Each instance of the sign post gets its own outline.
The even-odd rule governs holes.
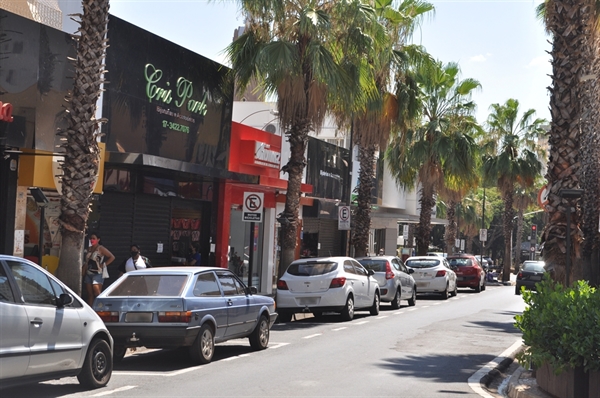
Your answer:
[[[245,222],[255,222],[262,223],[262,219],[264,202],[264,193],[250,192],[244,192],[243,209],[243,215],[242,220]]]
[[[338,213],[338,230],[350,230],[351,228],[351,215],[350,206],[339,206]]]

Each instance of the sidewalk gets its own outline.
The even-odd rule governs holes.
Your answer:
[[[506,394],[509,398],[551,398],[554,397],[538,387],[536,380],[531,371],[525,370],[523,367],[519,367],[511,376],[508,383]]]

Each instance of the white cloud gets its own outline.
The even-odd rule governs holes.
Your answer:
[[[526,67],[526,68],[531,69],[529,68],[547,67],[549,64],[549,56],[547,55],[543,55],[545,56],[540,56],[532,59]]]
[[[487,58],[485,55],[479,54],[481,55],[477,55],[470,58],[469,61],[474,62],[484,62],[488,59]],[[488,53],[487,55],[489,55]]]

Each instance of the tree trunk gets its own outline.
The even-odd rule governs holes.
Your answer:
[[[522,207],[519,207],[518,211],[517,220],[517,229],[514,248],[515,246],[515,272],[519,272],[521,261],[521,250],[523,230],[523,223],[524,211]]]
[[[503,221],[504,243],[504,260],[502,281],[506,282],[510,280],[510,274],[512,266],[511,259],[512,261],[512,243],[513,221],[513,216],[514,212],[513,207],[513,201],[512,190],[503,193],[504,208]]]
[[[446,253],[449,255],[453,254],[455,245],[455,241],[457,236],[456,209],[457,203],[451,199],[448,204],[446,212],[448,224],[445,231]]]
[[[358,156],[360,165],[357,190],[357,207],[353,219],[353,228],[352,243],[354,247],[356,257],[367,256],[368,243],[371,221],[370,212],[371,214],[371,199],[375,175],[375,145],[370,145],[366,147],[360,146]]]
[[[284,212],[280,214],[281,231],[282,235],[281,242],[281,259],[277,278],[281,277],[291,262],[295,260],[295,253],[297,241],[297,235],[299,223],[299,215],[301,188],[303,173],[306,163],[305,155],[306,145],[310,128],[310,122],[305,119],[299,122],[295,125],[286,133],[290,146],[290,159],[283,169],[288,173],[288,182]]]
[[[421,190],[422,194],[420,200],[421,208],[419,220],[419,223],[416,228],[417,255],[422,256],[426,255],[428,251],[431,238],[431,218],[433,207],[435,206],[434,191],[433,186],[429,185],[424,185]]]
[[[61,190],[61,213],[60,218],[62,242],[57,276],[76,293],[81,294],[81,275],[84,234],[89,214],[93,189],[98,176],[100,157],[97,139],[99,122],[96,118],[97,103],[99,98],[103,81],[102,74],[105,68],[104,63],[109,4],[109,0],[83,0],[83,12],[80,16],[80,26],[76,49],[74,88],[67,101],[67,117],[68,127],[56,134],[64,140],[61,145],[64,155],[64,162],[61,167],[63,173]]]

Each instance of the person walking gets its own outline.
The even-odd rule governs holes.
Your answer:
[[[121,263],[119,267],[120,275],[123,275],[125,273],[140,269],[144,269],[152,267],[148,258],[141,255],[140,247],[136,244],[132,244],[130,250],[131,257]]]
[[[106,267],[114,261],[115,257],[109,250],[100,244],[100,236],[96,233],[92,233],[89,237],[90,246],[87,250],[84,263],[82,269],[82,273],[84,276],[84,283],[87,293],[87,302],[91,307],[95,298],[101,293],[104,281],[103,272]]]

